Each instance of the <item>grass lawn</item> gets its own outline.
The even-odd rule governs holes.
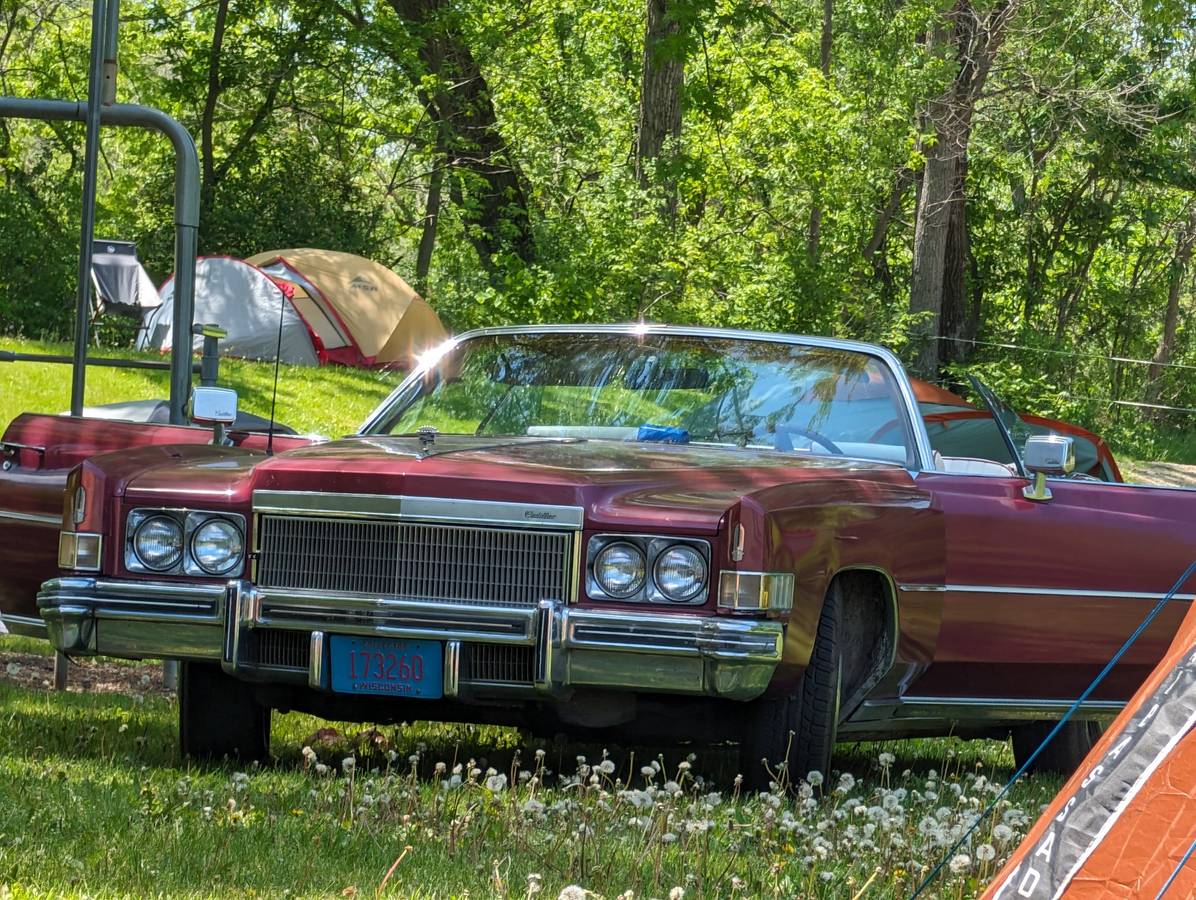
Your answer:
[[[400,373],[338,367],[317,368],[285,365],[280,367],[276,419],[302,433],[319,433],[333,438],[352,432],[399,381]],[[17,362],[0,364],[0,432],[17,415],[25,411],[57,413],[70,409],[71,365]],[[93,367],[88,367],[85,395],[86,405],[152,398],[168,398],[168,372]],[[237,390],[241,410],[269,417],[273,387],[274,365],[223,358],[220,364],[220,383]],[[71,354],[71,344],[47,343],[0,337],[0,349],[31,353]],[[163,356],[93,348],[92,355],[163,361]]]
[[[905,897],[1010,773],[1012,762],[1007,743],[947,740],[845,746],[825,799],[775,793],[741,797],[724,751],[701,751],[691,762],[673,753],[657,773],[643,751],[635,757],[612,747],[608,764],[601,746],[520,746],[518,733],[507,729],[425,724],[384,728],[357,741],[342,736],[325,745],[312,738],[321,721],[295,714],[274,716],[274,765],[264,768],[196,767],[181,761],[175,747],[175,702],[160,696],[47,692],[17,687],[0,677],[0,897],[83,896],[276,896],[519,897],[555,897],[569,885],[580,885],[600,897],[665,897],[679,887],[687,898],[708,897]],[[945,875],[928,896],[975,897],[1060,783],[1041,776],[1019,785],[968,848],[969,860]],[[341,735],[356,736],[364,726],[341,725]],[[0,653],[18,644],[0,638]]]

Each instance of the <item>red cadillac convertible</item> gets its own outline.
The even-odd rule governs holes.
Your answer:
[[[880,347],[840,340],[669,326],[491,328],[455,337],[422,362],[352,437],[312,446],[292,438],[269,456],[260,437],[213,440],[200,428],[122,425],[26,414],[5,432],[0,494],[0,608],[9,627],[45,632],[66,654],[181,659],[180,747],[193,756],[263,758],[274,709],[365,721],[442,720],[518,725],[540,735],[564,732],[629,740],[740,742],[746,775],[764,778],[763,758],[798,775],[828,768],[835,741],[922,735],[1013,735],[1020,757],[1081,692],[1196,553],[1196,496],[1190,491],[1132,486],[1076,476],[1070,437],[1022,434],[1021,421],[980,385],[987,416],[1010,461],[945,456],[933,447],[911,383],[894,355]],[[1178,605],[1157,618],[1043,757],[1042,766],[1067,769],[1155,664],[1181,617]],[[33,608],[30,578],[44,579]]]

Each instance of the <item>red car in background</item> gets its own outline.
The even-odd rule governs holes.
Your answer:
[[[933,448],[944,456],[972,457],[1010,464],[1014,462],[989,411],[978,408],[957,394],[928,382],[911,378],[914,394]],[[1107,444],[1097,435],[1077,425],[1039,416],[1018,414],[1025,428],[1025,436],[1057,434],[1072,438],[1076,461],[1075,473],[1084,474],[1102,481],[1124,482],[1116,461]]]

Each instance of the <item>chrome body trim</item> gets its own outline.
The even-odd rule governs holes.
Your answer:
[[[647,653],[671,656],[699,657],[722,661],[765,662],[774,664],[780,660],[783,626],[776,621],[689,615],[631,615],[621,612],[573,609],[559,609],[561,644],[565,649],[594,649],[628,653]]]
[[[62,519],[61,515],[57,516],[21,512],[12,510],[0,509],[0,519],[36,524],[51,526],[61,529],[62,523]]]
[[[569,506],[397,495],[254,490],[253,495],[254,514],[289,515],[399,520],[403,521],[501,526],[519,528],[580,530],[585,519],[582,507]]]
[[[243,585],[238,590],[242,615],[239,619],[243,626],[303,630],[323,630],[331,633],[419,639],[482,641],[495,643],[532,644],[536,639],[535,622],[537,610],[533,606],[528,608],[346,595],[330,596],[321,592],[266,589]]]
[[[866,729],[887,723],[895,730],[899,730],[901,723],[916,720],[955,721],[976,724],[992,724],[1059,719],[1074,705],[1074,700],[1060,699],[961,697],[943,697],[908,695],[896,700],[868,700],[861,705],[846,725]],[[1080,705],[1075,715],[1082,719],[1106,719],[1114,717],[1125,706],[1124,701],[1090,700]]]
[[[62,652],[84,655],[100,654],[133,658],[220,659],[224,612],[224,585],[122,581],[75,576],[52,579],[44,583],[36,598],[50,639]]]
[[[1044,587],[998,586],[949,584],[943,585],[903,584],[898,586],[901,592],[935,592],[1006,595],[1079,597],[1157,601],[1165,597],[1166,593],[1072,589]],[[1196,600],[1196,594],[1177,594],[1172,598],[1177,601],[1190,602]]]
[[[467,340],[486,336],[524,334],[559,334],[670,335],[752,341],[844,350],[870,355],[880,360],[890,371],[904,402],[908,432],[913,441],[914,470],[934,470],[933,455],[927,431],[920,415],[911,382],[899,358],[886,348],[862,342],[821,337],[702,327],[631,323],[627,324],[504,326],[472,330],[453,337],[424,354],[420,362],[367,418],[357,433],[370,435],[396,399],[411,384],[417,381],[446,354]]]
[[[461,681],[463,642],[534,647],[533,680],[525,686],[499,685],[504,690],[565,699],[573,686],[588,685],[621,690],[685,693],[749,700],[764,692],[781,657],[783,625],[776,621],[729,617],[582,609],[548,598],[529,608],[264,590],[240,579],[220,584],[195,585],[66,578],[46,582],[38,599],[52,639],[61,650],[76,653],[219,660],[226,671],[244,680],[294,683],[296,673],[274,670],[255,659],[253,629],[278,629],[310,633],[309,668],[297,677],[314,690],[328,690],[327,634],[346,634],[445,641],[445,695],[471,698],[495,686]]]
[[[459,694],[461,648],[461,641],[451,640],[444,643],[443,658],[443,684],[442,689],[444,697],[456,698]]]
[[[41,619],[5,613],[0,613],[0,622],[11,634],[41,638],[48,638],[46,623]]]
[[[327,668],[325,658],[327,641],[325,633],[321,631],[313,631],[310,636],[308,678],[308,686],[315,689],[323,689],[325,685],[325,672]]]

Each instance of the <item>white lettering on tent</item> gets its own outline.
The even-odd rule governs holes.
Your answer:
[[[1137,727],[1141,728],[1145,726],[1157,713],[1160,707],[1159,703],[1155,702],[1145,716],[1137,722]]]
[[[1040,857],[1049,863],[1051,859],[1053,847],[1055,840],[1055,833],[1052,831],[1047,834],[1038,850],[1034,854],[1035,857]]]
[[[1097,765],[1081,783],[1081,789],[1085,789],[1094,781],[1100,778],[1104,771],[1104,765]]]
[[[1077,797],[1074,795],[1067,800],[1067,801],[1056,817],[1055,822],[1061,822],[1065,819],[1077,802]]]
[[[1018,866],[1005,880],[997,889],[993,896],[993,900],[1002,900],[1006,892],[1013,884],[1022,867]]]
[[[1133,742],[1133,735],[1125,735],[1119,743],[1115,745],[1113,749],[1108,753],[1108,758],[1115,761],[1121,754],[1127,746]]]
[[[1040,880],[1041,876],[1036,869],[1030,868],[1026,873],[1018,887],[1018,895],[1025,897],[1031,897]]]

